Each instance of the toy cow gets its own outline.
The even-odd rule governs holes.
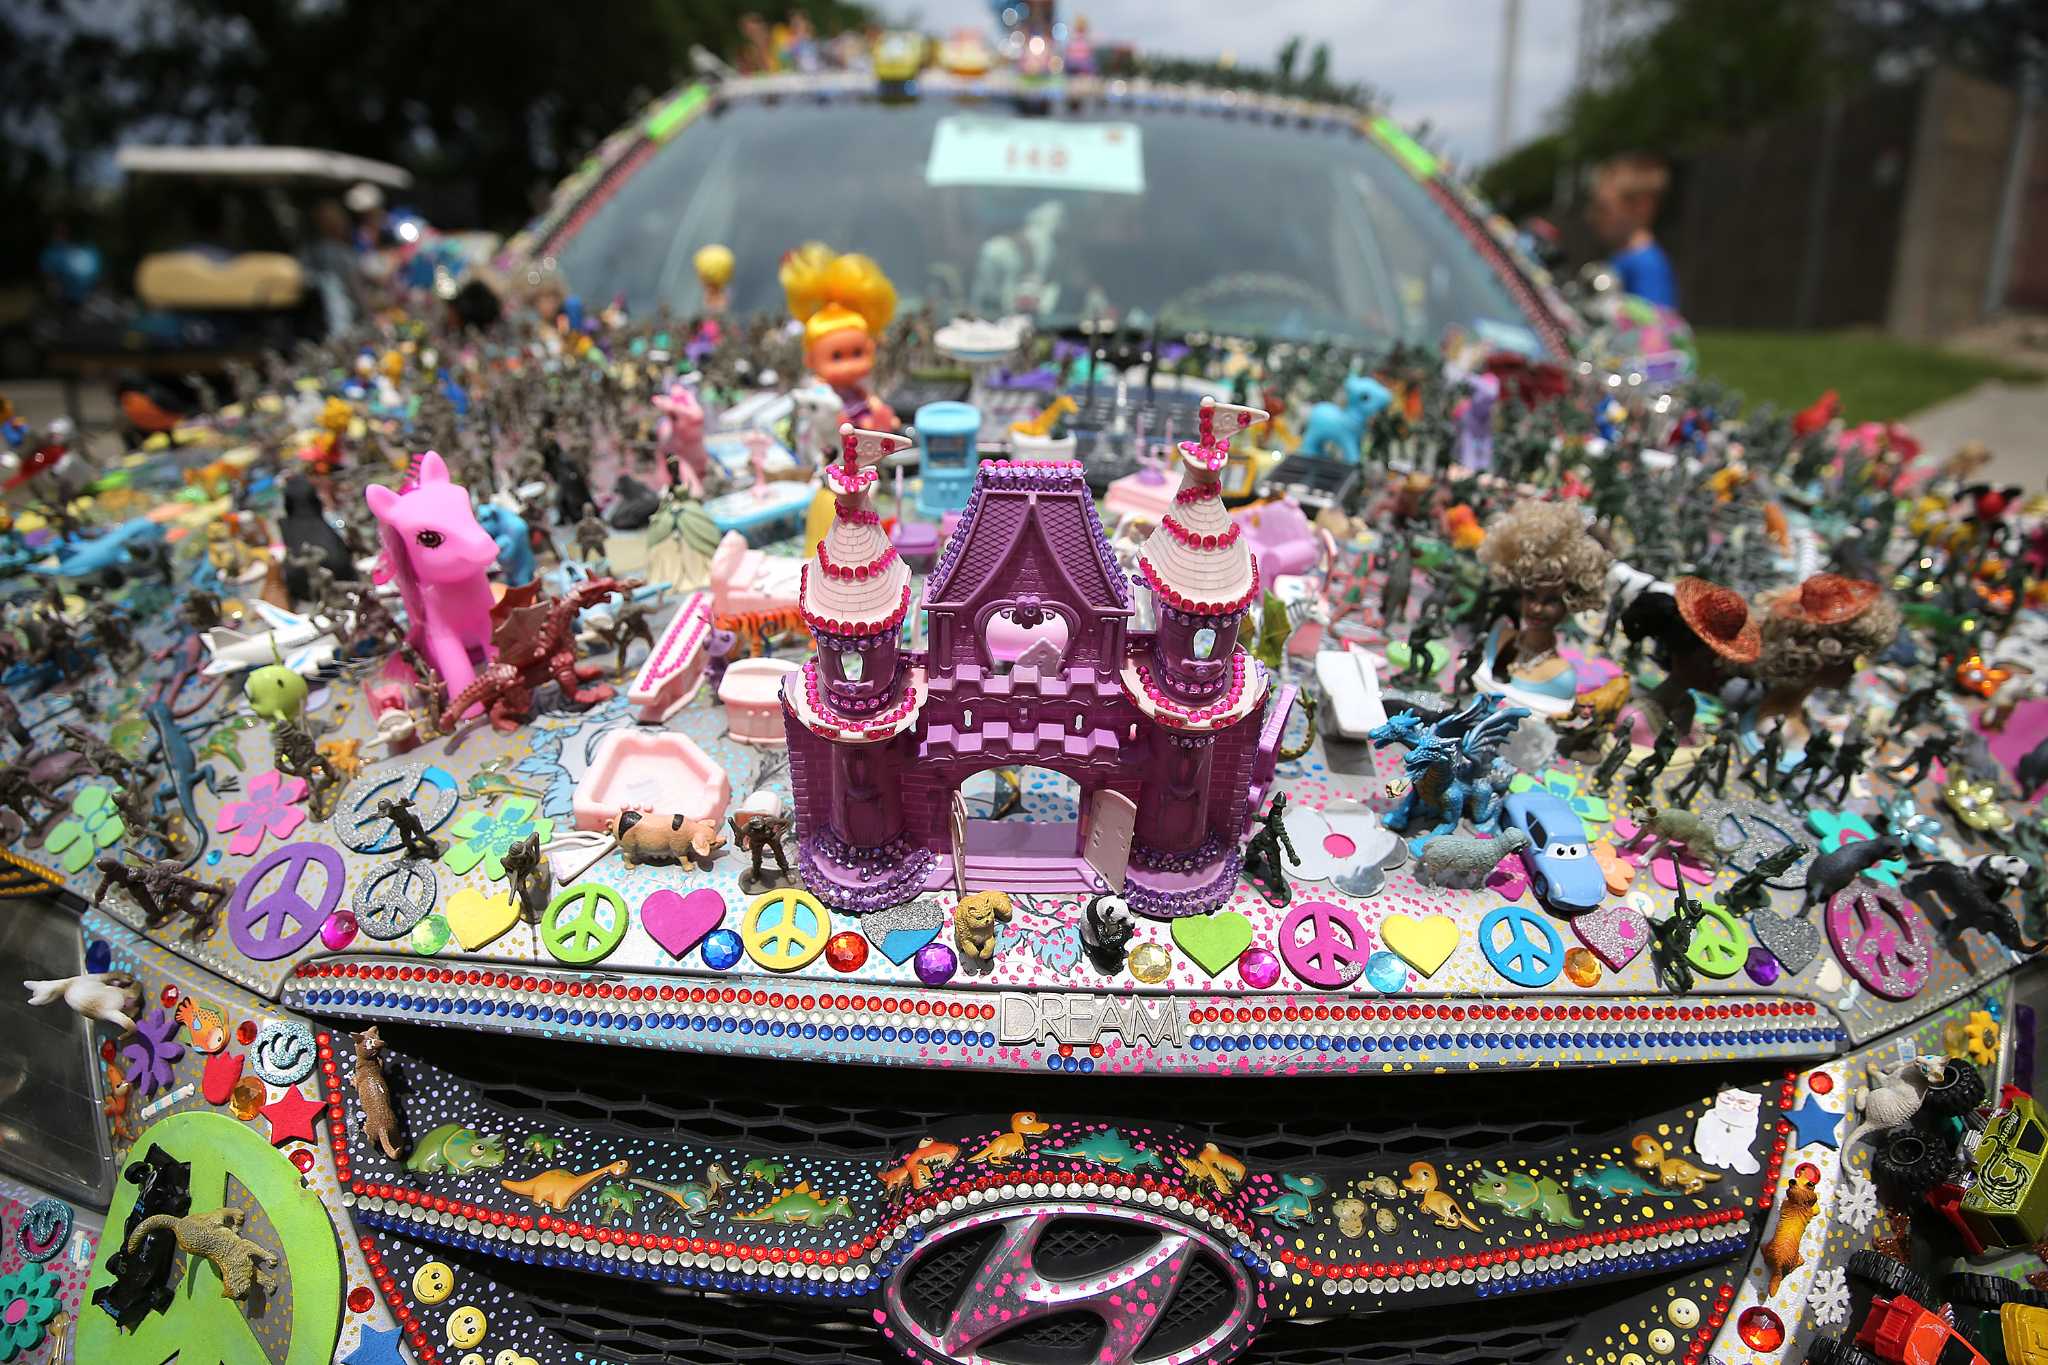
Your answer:
[[[675,814],[665,818],[630,808],[614,818],[608,831],[630,864],[672,865],[688,860],[701,869],[707,869],[727,843],[716,823]]]

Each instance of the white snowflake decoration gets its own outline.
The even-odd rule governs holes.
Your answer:
[[[1852,1171],[1846,1176],[1835,1206],[1836,1217],[1859,1233],[1866,1232],[1879,1210],[1878,1196],[1873,1182]]]
[[[1850,1303],[1850,1296],[1844,1267],[1836,1266],[1825,1269],[1816,1275],[1808,1296],[1807,1305],[1814,1322],[1823,1326],[1831,1326],[1841,1323],[1846,1319]]]

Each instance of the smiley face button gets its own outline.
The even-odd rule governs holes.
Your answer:
[[[453,1269],[444,1262],[433,1260],[425,1263],[416,1270],[411,1285],[413,1296],[418,1303],[431,1306],[445,1301],[451,1295],[454,1285]]]
[[[1677,1298],[1667,1307],[1667,1315],[1672,1323],[1682,1330],[1690,1330],[1698,1325],[1700,1318],[1700,1310],[1698,1304],[1689,1298]]]
[[[450,1344],[459,1349],[475,1346],[484,1336],[487,1326],[487,1321],[482,1311],[471,1304],[455,1309],[447,1321],[446,1336]]]

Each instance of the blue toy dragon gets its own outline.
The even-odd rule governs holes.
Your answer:
[[[1456,831],[1462,818],[1469,817],[1477,831],[1490,834],[1498,830],[1505,787],[1513,775],[1510,765],[1498,759],[1496,751],[1530,710],[1522,707],[1502,707],[1500,695],[1483,694],[1462,710],[1426,725],[1414,711],[1403,711],[1368,733],[1375,749],[1397,742],[1410,746],[1404,760],[1406,789],[1399,802],[1382,817],[1385,827],[1404,834],[1418,817],[1436,820],[1435,827],[1411,841],[1411,849],[1418,853],[1431,837]]]

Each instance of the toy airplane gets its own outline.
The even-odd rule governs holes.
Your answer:
[[[207,676],[222,676],[280,661],[301,676],[312,676],[337,657],[339,644],[326,619],[296,613],[257,599],[250,606],[269,629],[248,632],[227,626],[213,627],[203,637],[212,657],[202,672]]]
[[[129,569],[133,547],[159,541],[165,537],[162,525],[146,517],[138,517],[125,522],[101,535],[89,538],[77,537],[67,539],[56,551],[55,564],[43,566],[43,571],[61,577],[83,578],[92,577],[111,570]]]

